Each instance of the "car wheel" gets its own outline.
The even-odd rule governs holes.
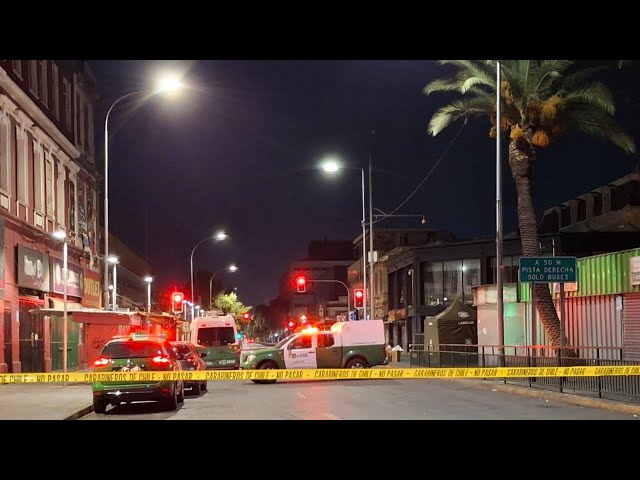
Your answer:
[[[103,414],[106,412],[107,404],[106,400],[95,398],[93,400],[93,408],[95,413],[98,414]]]
[[[368,368],[368,363],[364,359],[357,357],[351,359],[346,363],[345,368]]]
[[[179,403],[183,403],[184,401],[184,394],[185,396],[184,389],[184,384],[182,384],[180,391],[180,392],[177,397],[177,402]]]
[[[193,395],[199,395],[201,390],[201,387],[199,383],[194,383],[191,391]]]
[[[260,370],[265,370],[278,369],[278,365],[275,362],[271,361],[266,361],[260,364],[256,367]],[[278,380],[274,379],[270,379],[272,380],[252,380],[254,383],[259,384],[272,384],[276,382]]]
[[[174,385],[174,390],[169,398],[165,400],[165,406],[167,410],[172,411],[176,410],[178,406],[178,404],[177,397],[175,389],[176,387]]]
[[[205,381],[202,383],[201,390],[203,391],[207,391],[208,386],[207,385],[207,381]]]

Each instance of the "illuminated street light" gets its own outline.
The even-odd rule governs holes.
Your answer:
[[[332,158],[329,158],[322,162],[321,167],[323,171],[330,174],[335,173],[340,169],[340,165],[338,161]]]
[[[151,309],[151,284],[153,281],[153,277],[149,276],[145,276],[144,280],[147,284],[147,312],[150,313]]]

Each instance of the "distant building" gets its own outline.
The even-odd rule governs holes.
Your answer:
[[[117,304],[118,308],[141,309],[145,309],[147,302],[147,285],[143,278],[151,274],[151,266],[141,257],[125,244],[117,237],[110,233],[109,236],[109,247],[112,254],[118,257],[117,271],[116,274],[117,286],[116,290],[117,296]],[[113,276],[112,270],[111,266],[109,277],[112,281]],[[112,291],[110,288],[110,293],[111,303],[113,302]]]

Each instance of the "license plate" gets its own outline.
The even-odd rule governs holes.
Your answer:
[[[207,361],[206,364],[208,365],[212,365],[215,363],[211,361]]]

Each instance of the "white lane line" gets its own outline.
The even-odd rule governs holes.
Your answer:
[[[305,399],[306,399],[306,396],[300,392],[297,392],[297,394],[300,398]]]

